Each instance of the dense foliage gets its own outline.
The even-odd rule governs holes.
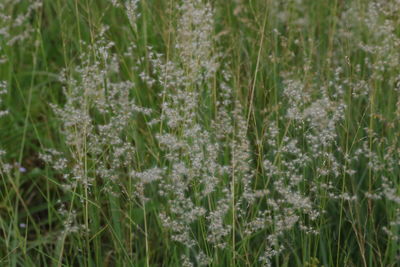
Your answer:
[[[0,7],[0,266],[308,266],[400,266],[400,0],[394,0],[98,0],[2,0]]]

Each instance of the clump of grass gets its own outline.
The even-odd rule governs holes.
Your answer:
[[[235,1],[179,0],[157,1],[121,0],[15,1],[5,0],[0,6],[0,106],[0,178],[0,265],[11,266],[243,266],[397,266],[399,259],[400,202],[399,179],[399,147],[400,91],[398,70],[400,66],[399,1]]]

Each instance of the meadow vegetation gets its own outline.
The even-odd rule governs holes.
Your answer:
[[[303,266],[307,267],[332,266],[400,266],[400,0],[18,0],[1,0],[0,5],[0,266],[185,266]]]

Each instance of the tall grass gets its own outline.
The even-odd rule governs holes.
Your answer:
[[[205,0],[3,0],[0,6],[0,266],[363,266],[400,266],[400,122],[400,2],[396,0],[356,0],[352,1],[294,0],[209,1]]]

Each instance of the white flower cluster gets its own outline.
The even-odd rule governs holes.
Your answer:
[[[7,45],[11,46],[17,43],[28,39],[34,31],[34,30],[30,22],[32,15],[39,10],[42,6],[42,1],[38,0],[27,0],[28,4],[25,10],[18,12],[16,16],[11,15],[10,9],[11,10],[18,8],[22,1],[20,0],[4,0],[0,5],[0,35]]]
[[[8,86],[6,82],[2,81],[0,81],[0,108],[1,106],[3,101],[2,96],[6,94],[7,94],[7,92]],[[0,110],[0,117],[5,116],[5,115],[9,113],[8,112],[7,110]]]
[[[150,114],[152,110],[136,105],[130,93],[135,84],[128,81],[114,81],[119,73],[119,65],[116,55],[111,52],[114,43],[105,41],[104,35],[107,29],[103,29],[99,34],[98,40],[86,48],[94,53],[80,55],[81,64],[70,72],[63,71],[60,76],[60,81],[64,86],[63,90],[67,100],[62,106],[52,105],[53,109],[61,123],[61,131],[69,150],[62,153],[52,149],[45,150],[41,155],[41,159],[61,176],[61,183],[67,194],[82,188],[90,196],[95,183],[98,190],[114,196],[118,196],[129,191],[121,180],[132,179],[132,184],[138,189],[134,196],[126,196],[130,199],[137,197],[144,201],[144,185],[160,178],[161,170],[155,169],[140,172],[132,171],[129,176],[128,170],[132,170],[135,162],[135,154],[134,139],[131,131],[134,127],[135,117],[139,114],[145,116]],[[72,227],[75,215],[67,214],[65,229],[66,233],[76,232],[82,228]]]

